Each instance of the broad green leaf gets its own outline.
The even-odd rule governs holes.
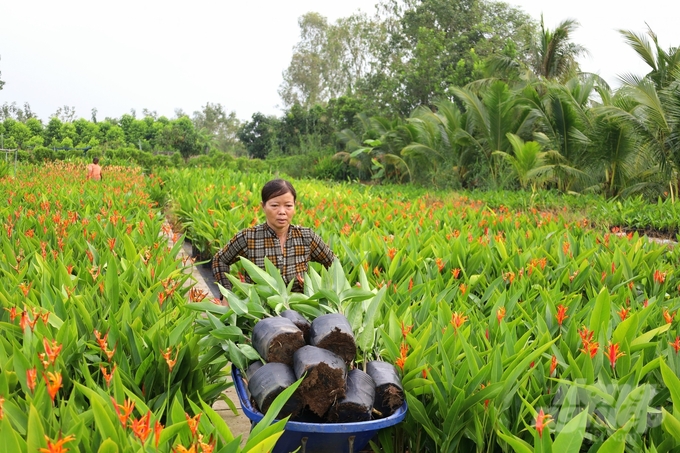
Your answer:
[[[100,447],[97,452],[98,453],[117,453],[119,452],[118,445],[111,439],[105,439],[100,446]]]
[[[595,332],[595,336],[598,336],[603,331],[606,335],[611,313],[611,302],[609,293],[607,288],[603,287],[597,297],[591,313],[589,326],[591,330]]]
[[[568,422],[555,438],[553,444],[553,451],[561,453],[579,453],[585,434],[588,412],[588,408],[587,407]]]
[[[677,376],[662,359],[660,363],[660,368],[663,380],[664,383],[670,392],[673,405],[673,415],[680,417],[680,380]]]

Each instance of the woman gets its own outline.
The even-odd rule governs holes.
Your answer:
[[[217,282],[227,289],[231,289],[232,285],[227,276],[230,271],[230,266],[238,261],[243,256],[261,268],[265,268],[264,259],[268,258],[279,270],[286,284],[293,280],[292,291],[302,292],[304,280],[302,275],[307,271],[309,261],[319,262],[326,267],[330,266],[335,258],[332,251],[317,234],[308,228],[290,224],[295,213],[296,191],[290,182],[277,178],[266,183],[261,191],[262,201],[261,205],[266,217],[266,222],[243,230],[236,234],[223,249],[214,256],[212,263],[212,270]],[[248,275],[245,281],[252,282]]]
[[[102,168],[99,164],[99,157],[94,157],[92,163],[87,165],[87,179],[92,179],[97,181],[102,180]]]

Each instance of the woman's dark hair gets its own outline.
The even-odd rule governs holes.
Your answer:
[[[290,192],[293,196],[295,202],[296,198],[296,192],[292,184],[286,180],[280,179],[275,179],[266,183],[263,187],[261,192],[262,202],[263,205],[272,198],[280,196]]]

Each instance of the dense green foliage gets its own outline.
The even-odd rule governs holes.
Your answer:
[[[275,269],[268,275],[245,262],[232,267],[234,292],[224,291],[232,310],[228,312],[205,305],[219,329],[234,328],[270,313],[293,307],[310,314],[327,310],[344,312],[353,326],[360,352],[356,366],[375,357],[394,363],[400,373],[409,408],[405,422],[381,433],[372,450],[378,452],[598,452],[676,451],[680,442],[680,380],[680,341],[678,319],[680,282],[675,264],[680,250],[594,223],[590,215],[603,208],[613,212],[640,209],[641,203],[626,205],[591,196],[562,197],[544,192],[534,196],[491,192],[464,194],[445,191],[434,192],[402,186],[331,185],[317,181],[293,181],[298,194],[295,223],[313,227],[335,251],[341,265],[326,272],[314,263],[305,280],[304,293],[289,293]],[[191,241],[210,256],[240,229],[263,221],[258,191],[271,175],[207,169],[199,173],[188,170],[162,172],[174,207]],[[669,205],[648,206],[647,214],[664,222],[663,212]],[[247,271],[256,284],[239,283],[238,272]],[[239,356],[229,344],[232,360]],[[191,190],[197,182],[204,190]]]

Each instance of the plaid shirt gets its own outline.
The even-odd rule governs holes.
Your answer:
[[[309,228],[294,225],[290,225],[285,245],[285,251],[282,251],[280,242],[274,230],[268,224],[264,223],[244,230],[237,233],[224,248],[215,255],[212,261],[212,270],[217,282],[227,289],[231,289],[232,285],[227,276],[230,271],[230,266],[238,261],[241,256],[245,257],[261,268],[265,269],[264,258],[267,257],[279,270],[285,283],[295,280],[291,291],[302,292],[303,274],[307,271],[309,261],[319,262],[326,267],[330,266],[335,258],[334,254],[318,235]],[[245,275],[246,282],[251,283],[250,277]]]

